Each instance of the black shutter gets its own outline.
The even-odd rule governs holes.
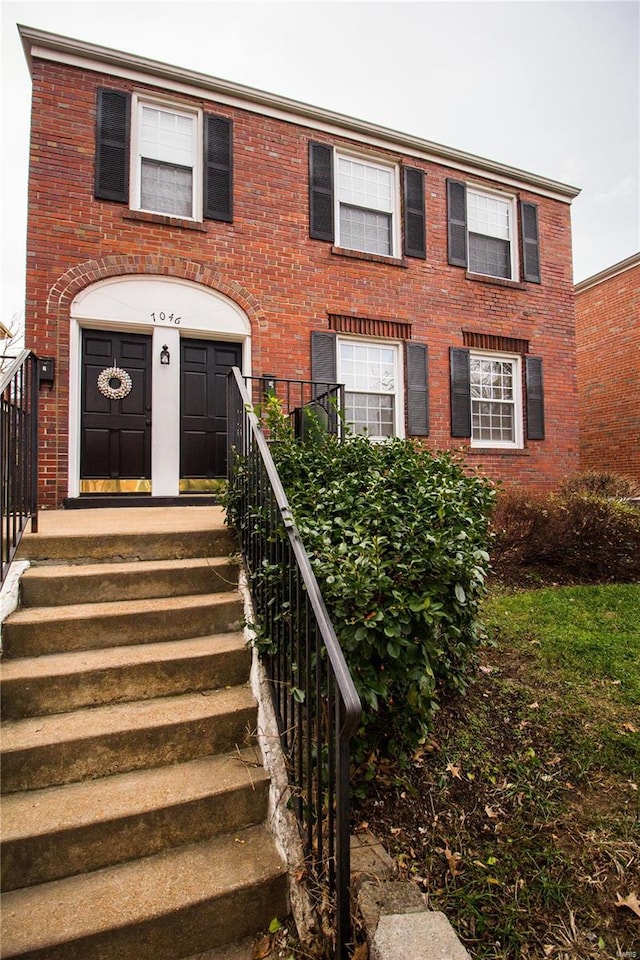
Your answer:
[[[466,187],[464,183],[448,179],[447,184],[448,247],[448,264],[467,267],[467,227],[466,204]]]
[[[204,115],[204,218],[232,223],[233,215],[233,141],[232,137],[233,127],[231,120],[213,115]]]
[[[332,333],[315,331],[311,333],[312,380],[334,384],[337,382],[336,335]]]
[[[404,254],[408,256],[426,259],[426,243],[425,196],[425,175],[420,169],[404,167]]]
[[[543,370],[543,362],[541,358],[527,356],[526,361],[527,433],[528,440],[545,440],[544,409]]]
[[[522,243],[524,281],[541,283],[540,267],[538,224],[538,206],[532,203],[520,202],[520,219]]]
[[[130,94],[107,89],[99,89],[97,95],[95,174],[94,194],[96,198],[128,203],[129,182]]]
[[[429,436],[428,359],[428,352],[425,344],[406,342],[408,430],[410,436]]]
[[[311,238],[333,242],[334,238],[333,181],[333,149],[329,146],[319,143],[309,142],[309,204],[310,234]]]
[[[469,359],[469,351],[465,349],[450,348],[450,380],[451,402],[451,437],[471,437],[471,431],[470,364]]]

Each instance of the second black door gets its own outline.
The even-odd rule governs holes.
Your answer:
[[[226,477],[227,411],[227,375],[232,366],[241,366],[242,349],[240,344],[186,339],[181,339],[181,432],[180,479],[215,479]]]

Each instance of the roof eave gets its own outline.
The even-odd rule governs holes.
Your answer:
[[[210,94],[232,97],[249,105],[288,114],[292,117],[339,128],[347,134],[376,139],[418,155],[425,154],[455,167],[475,169],[480,174],[484,172],[503,179],[524,183],[533,190],[557,196],[569,202],[580,194],[580,188],[575,187],[485,158],[375,124],[264,91],[151,59],[18,24],[18,28],[30,71],[33,65],[33,57],[47,51],[59,55],[85,58],[113,68],[127,69],[175,83],[194,85]]]
[[[574,290],[576,294],[584,292],[589,289],[628,271],[629,270],[640,266],[640,251],[623,260],[616,263],[581,281],[575,285]]]

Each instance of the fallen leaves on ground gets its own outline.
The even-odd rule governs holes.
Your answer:
[[[627,897],[623,898],[618,894],[614,905],[619,908],[627,908],[631,910],[640,918],[640,902],[636,893],[632,891]]]

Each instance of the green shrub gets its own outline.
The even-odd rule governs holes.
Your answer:
[[[489,480],[466,473],[452,454],[433,454],[411,441],[397,439],[379,444],[357,435],[344,442],[318,431],[311,443],[295,442],[287,425],[272,414],[268,419],[272,451],[301,536],[307,550],[364,707],[362,726],[355,747],[360,762],[382,754],[402,761],[426,734],[443,691],[462,688],[480,636],[478,612],[488,566],[488,517],[495,493]]]
[[[612,497],[611,493],[601,494],[588,491],[589,481],[583,489],[575,480],[557,494],[533,495],[514,490],[500,492],[492,519],[493,540],[492,559],[498,572],[512,566],[546,566],[564,575],[590,582],[632,582],[640,579],[640,511],[636,505]],[[600,486],[607,491],[625,489],[623,485],[615,485],[610,478]]]

